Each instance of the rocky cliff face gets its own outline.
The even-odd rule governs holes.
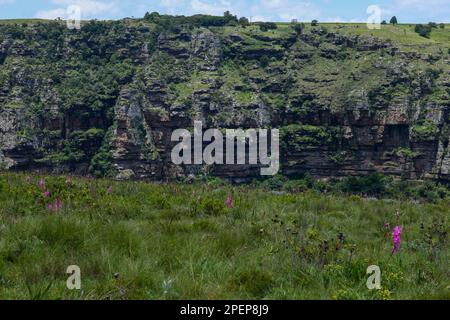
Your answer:
[[[206,128],[279,128],[281,133],[281,174],[292,175],[308,172],[318,177],[332,177],[369,174],[375,172],[415,179],[428,178],[450,182],[450,98],[450,58],[447,51],[450,44],[425,39],[415,44],[406,45],[364,32],[356,26],[309,27],[298,33],[286,24],[265,33],[257,27],[184,27],[169,31],[143,20],[112,22],[91,22],[79,30],[67,30],[58,22],[26,25],[0,25],[0,167],[11,170],[39,170],[85,174],[109,174],[121,179],[133,178],[160,179],[183,178],[191,174],[208,174],[242,181],[256,176],[260,173],[256,166],[177,166],[171,163],[170,153],[174,143],[169,140],[174,129],[192,128],[194,120],[201,120]],[[420,37],[408,31],[410,37]]]

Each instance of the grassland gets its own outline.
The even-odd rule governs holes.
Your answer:
[[[448,189],[426,185],[411,189],[395,184],[391,194],[403,192],[403,200],[377,199],[333,192],[321,193],[296,185],[286,191],[275,191],[267,185],[232,186],[214,181],[184,185],[113,181],[81,178],[3,173],[0,177],[0,299],[332,299],[450,299],[449,243],[448,239],[450,204]],[[187,68],[166,54],[159,57],[160,63],[153,62],[150,75],[167,86],[176,98],[175,104],[183,105],[197,91],[207,90],[218,79],[224,81],[223,88],[211,100],[229,98],[243,106],[258,103],[260,98],[266,98],[272,105],[281,109],[287,105],[285,94],[275,92],[259,95],[252,85],[253,79],[265,83],[269,79],[294,84],[293,93],[315,93],[322,105],[341,107],[346,105],[347,93],[360,88],[373,89],[383,85],[385,70],[376,65],[382,62],[386,69],[398,60],[387,54],[380,59],[379,53],[344,52],[349,56],[328,58],[321,56],[322,47],[316,48],[303,42],[291,51],[312,55],[298,61],[294,59],[284,73],[283,64],[267,56],[266,62],[261,65],[261,59],[229,59],[216,71],[185,72]],[[414,51],[421,55],[446,52],[450,46],[449,27],[433,29],[429,39],[414,33],[414,25],[382,26],[382,30],[368,30],[364,24],[319,24],[319,26],[337,34],[371,36],[392,40],[401,51]],[[283,23],[275,30],[263,32],[256,24],[248,27],[228,26],[210,30],[226,36],[237,34],[242,38],[242,49],[252,51],[282,49],[271,41],[287,39],[292,33],[291,24]],[[76,101],[66,101],[65,106],[91,105],[92,100],[102,101],[105,95],[97,89],[102,79],[105,88],[110,86],[110,70],[121,69],[121,63],[100,69],[94,78],[89,78],[96,86],[83,87],[77,84],[72,88],[68,77],[71,97],[87,97]],[[93,47],[80,47],[79,53],[91,56],[90,50],[103,52],[101,44],[110,44],[119,34],[112,33],[103,39],[105,33],[98,29],[95,42],[87,35],[85,41]],[[111,59],[108,55],[99,55],[86,62],[73,78],[82,83],[85,75],[94,73],[99,58],[107,65]],[[366,268],[371,265],[379,265],[382,273],[381,290],[368,291]],[[82,290],[68,290],[66,268],[70,265],[79,265],[82,276]],[[324,127],[301,125],[296,132],[311,133],[311,137],[330,137]],[[47,65],[11,55],[5,61],[12,74],[17,74],[15,59],[24,65]],[[403,227],[401,249],[393,254],[392,230],[395,226]],[[413,131],[424,140],[438,133],[432,128],[421,122]],[[82,146],[97,135],[80,134],[66,145]],[[41,20],[1,20],[0,24],[38,24]],[[299,147],[314,147],[324,142],[320,139],[303,141],[300,135]],[[113,78],[126,79],[135,67],[127,61],[122,64],[129,67]],[[412,71],[429,68],[429,63],[413,58],[410,64],[418,64]],[[150,41],[149,32],[133,34],[135,42]],[[447,56],[431,64],[447,72]],[[56,151],[43,159],[65,160],[66,154]],[[220,124],[236,115],[226,110],[220,114]],[[72,62],[62,62],[58,67],[50,60],[53,70],[65,70]],[[142,20],[131,20],[126,23],[154,26]],[[347,185],[348,189],[367,187],[356,183]],[[13,98],[6,107],[20,107]],[[234,206],[224,204],[231,193]],[[41,79],[52,78],[43,68]],[[47,97],[51,92],[43,90],[37,97]],[[171,81],[179,72],[183,81]],[[401,150],[414,158],[414,151],[405,149]],[[297,112],[313,110],[312,104]],[[154,108],[162,117],[166,110]],[[401,88],[396,88],[395,95],[402,94]],[[73,149],[67,149],[70,155],[77,154]],[[51,54],[53,48],[49,43],[47,52]],[[314,28],[307,24],[306,33]],[[106,100],[116,100],[114,94]],[[28,43],[35,46],[38,39]],[[112,107],[105,103],[104,110]]]
[[[208,183],[187,185],[116,181],[4,173],[0,175],[0,299],[255,299],[450,299],[448,230],[450,208],[448,199],[429,203],[416,203],[409,201],[364,199],[358,196],[323,194],[312,191],[293,193],[276,193],[260,187]],[[82,290],[69,291],[66,287],[66,267],[77,264],[81,269]],[[380,265],[382,290],[369,291],[366,286],[366,268],[371,265]],[[391,233],[385,225],[404,227],[400,251],[393,255]],[[54,203],[59,198],[63,208],[49,211],[49,205]],[[230,209],[224,202],[231,193],[234,205]]]
[[[22,24],[26,23],[27,24],[40,23],[44,23],[49,21],[50,20],[40,19],[0,19],[0,24]]]

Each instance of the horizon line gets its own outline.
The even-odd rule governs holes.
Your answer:
[[[318,24],[367,24],[367,21],[344,21],[346,22],[338,21],[321,21],[317,19],[314,19],[309,21],[302,21],[298,20],[297,23],[310,23],[314,20],[318,20]],[[10,21],[12,22],[18,20],[43,21],[67,21],[67,19],[59,18],[52,19],[32,17],[30,18],[0,18],[0,21]],[[79,20],[83,22],[98,21],[111,21],[134,20],[144,20],[144,17],[136,17],[132,16],[130,17],[126,17],[114,19],[104,19],[98,18],[84,19]],[[430,21],[426,22],[405,22],[397,23],[397,25],[402,25],[423,24],[434,23],[441,24],[450,25],[450,21],[445,22],[441,21]],[[290,24],[294,21],[253,21],[250,23],[262,23],[266,22],[280,24]],[[200,14],[186,15],[179,15],[161,14],[168,16],[179,17],[183,16],[186,17],[190,17],[198,15],[213,16],[215,15],[207,15],[199,13]],[[393,25],[386,20],[386,25]]]

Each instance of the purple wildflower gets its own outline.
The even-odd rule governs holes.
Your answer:
[[[56,212],[62,209],[62,203],[60,199],[61,198],[56,198],[54,202],[53,203],[48,205],[47,208],[48,210],[52,212]]]
[[[385,223],[385,227],[387,231],[390,231],[391,229],[390,223]]]
[[[402,227],[396,226],[393,231],[392,235],[393,245],[393,253],[395,253],[399,252],[400,248],[401,240],[401,236],[403,229]]]
[[[62,209],[62,203],[60,199],[61,198],[56,198],[55,203],[54,201],[54,206],[56,210],[58,210]]]
[[[26,181],[28,184],[31,180],[31,177],[30,176],[26,176]]]
[[[231,209],[232,208],[234,207],[233,198],[232,199],[232,194],[230,193],[227,198],[226,200],[226,204],[227,208]]]
[[[42,190],[45,186],[45,180],[42,178],[41,178],[38,183],[38,185]]]
[[[107,193],[110,194],[114,191],[113,190],[112,186],[109,186],[107,189]]]
[[[46,190],[43,194],[44,197],[46,198],[50,197],[51,194],[49,190]]]

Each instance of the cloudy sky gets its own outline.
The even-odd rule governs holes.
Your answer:
[[[29,18],[33,17],[51,19],[58,17],[65,17],[68,5],[78,5],[82,10],[82,19],[117,19],[125,17],[141,17],[148,11],[157,11],[161,13],[190,15],[197,13],[220,15],[227,10],[239,16],[251,17],[252,21],[289,21],[295,18],[301,21],[308,21],[315,19],[322,21],[351,22],[364,22],[368,19],[367,8],[371,5],[378,5],[382,10],[382,18],[388,20],[392,15],[396,15],[400,22],[416,23],[433,21],[438,22],[450,22],[450,0],[297,0],[0,0],[0,19],[23,18]]]

